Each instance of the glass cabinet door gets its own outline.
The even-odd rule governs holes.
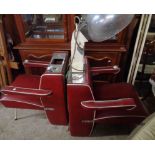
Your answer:
[[[60,14],[25,14],[21,15],[21,17],[23,22],[23,26],[26,40],[27,38],[40,39],[59,39],[64,40],[65,38],[65,33],[66,29],[65,22],[65,16]]]

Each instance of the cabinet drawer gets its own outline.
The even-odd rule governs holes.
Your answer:
[[[114,65],[119,65],[120,61],[121,54],[117,52],[90,52],[92,53],[87,53],[86,55],[89,59],[91,67],[92,66],[98,66],[105,65],[103,66]]]
[[[38,57],[38,59],[42,57],[51,57],[50,54],[51,56],[52,52],[51,50],[19,50],[22,60],[29,59],[31,57],[36,57],[36,60]]]

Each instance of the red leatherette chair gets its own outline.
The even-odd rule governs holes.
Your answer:
[[[119,83],[107,84],[99,82],[92,84],[89,65],[86,58],[85,71],[82,73],[78,73],[78,77],[74,72],[68,77],[67,92],[68,98],[69,120],[69,128],[72,136],[88,136],[92,133],[95,123],[112,124],[122,124],[127,125],[140,123],[148,114],[139,99],[137,94],[132,85],[125,83]],[[94,71],[97,72],[97,69]]]
[[[46,70],[41,76],[37,75],[19,75],[11,85],[6,87],[5,88],[1,90],[2,96],[1,100],[0,101],[5,107],[12,108],[32,109],[39,110],[44,110],[50,123],[55,124],[62,125],[66,125],[68,121],[67,118],[66,104],[65,83],[65,75],[68,59],[68,54],[63,52],[59,52],[61,53],[55,53],[52,55],[51,62],[49,63],[44,63],[40,61],[32,61],[26,60],[23,64],[27,67],[41,67],[46,68]]]

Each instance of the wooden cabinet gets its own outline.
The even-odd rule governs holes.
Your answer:
[[[99,62],[101,63],[103,62],[105,66],[110,65],[119,65],[121,56],[121,54],[126,52],[127,50],[127,49],[123,47],[111,45],[107,46],[106,47],[103,43],[103,46],[98,47],[98,44],[96,43],[91,43],[93,44],[87,43],[86,42],[85,51],[85,55],[91,59],[89,60],[92,60],[94,66],[98,66]],[[106,62],[107,59],[107,65],[105,64]],[[95,62],[96,60],[96,64]]]
[[[28,14],[30,15],[14,15],[14,18],[18,33],[20,39],[20,43],[17,44],[14,48],[19,50],[22,60],[25,60],[31,54],[32,54],[39,57],[41,55],[45,55],[53,52],[54,51],[61,51],[61,50],[65,51],[69,51],[70,49],[70,42],[72,33],[74,29],[74,15],[51,14],[37,15],[32,15]]]
[[[23,14],[19,15],[14,15],[14,17],[21,42],[24,43],[32,44],[41,43],[45,43],[47,44],[55,42],[65,42],[69,41],[71,37],[71,33],[74,28],[74,15],[50,14],[40,14],[42,15],[34,14]]]
[[[14,48],[19,50],[22,60],[27,59],[32,54],[36,56],[46,55],[55,51],[70,51],[71,47],[70,45],[72,33],[74,29],[74,15],[59,15],[49,15],[14,15],[14,18],[20,41]],[[91,66],[110,65],[116,65],[120,66],[123,71],[123,63],[125,63],[125,58],[129,48],[130,42],[134,28],[136,23],[135,18],[128,27],[118,34],[112,38],[104,42],[100,43],[88,42],[85,46],[85,55],[91,58]]]
[[[24,14],[22,15],[17,15],[13,16],[15,17],[16,24],[19,34],[21,42],[27,44],[35,44],[39,43],[47,44],[57,42],[61,43],[62,42],[67,42],[70,38],[70,32],[69,32],[72,25],[71,20],[71,16],[70,15],[54,14]]]

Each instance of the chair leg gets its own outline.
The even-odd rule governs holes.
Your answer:
[[[15,109],[14,113],[15,111],[14,116],[14,120],[15,120],[19,119],[17,117],[17,109]]]

